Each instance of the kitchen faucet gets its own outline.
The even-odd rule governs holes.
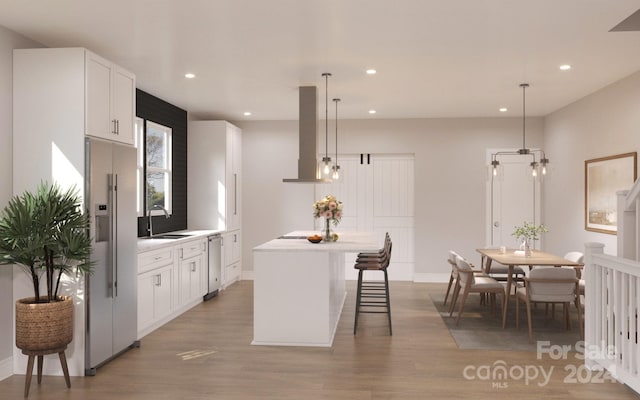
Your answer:
[[[148,219],[149,223],[148,225],[149,237],[153,237],[153,227],[152,222],[151,211],[154,209],[160,209],[162,210],[164,214],[166,219],[170,219],[170,216],[166,209],[162,206],[157,204],[154,204],[148,211]]]

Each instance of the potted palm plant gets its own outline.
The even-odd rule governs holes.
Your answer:
[[[27,191],[21,195],[13,197],[0,214],[0,265],[18,265],[30,278],[33,290],[33,296],[16,301],[16,346],[29,356],[34,352],[66,348],[73,338],[73,300],[68,296],[60,296],[61,280],[64,275],[82,274],[90,272],[92,265],[90,261],[91,241],[88,235],[89,221],[88,216],[82,212],[82,203],[74,188],[64,191],[56,184],[41,183],[34,193]]]

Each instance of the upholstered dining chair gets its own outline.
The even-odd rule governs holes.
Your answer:
[[[578,318],[580,326],[582,326],[582,317],[579,296],[577,296],[578,290],[578,281],[575,269],[571,268],[543,267],[538,267],[533,269],[529,272],[529,276],[524,278],[525,283],[524,287],[519,287],[516,292],[516,329],[519,325],[519,315],[520,301],[524,302],[527,310],[527,314],[529,341],[532,341],[532,330],[531,303],[563,304],[565,329],[570,329],[570,323],[569,310],[570,304],[575,302],[578,312]]]
[[[494,294],[501,295],[501,305],[506,301],[505,290],[504,286],[499,282],[492,278],[484,275],[476,275],[470,264],[462,256],[457,256],[456,263],[458,278],[451,303],[449,316],[452,316],[460,290],[462,290],[462,295],[456,321],[456,325],[458,325],[469,293]],[[494,309],[495,307],[494,296],[491,296],[491,302]]]
[[[450,250],[447,260],[451,268],[451,272],[449,281],[444,300],[443,305],[446,305],[450,291],[453,298],[453,292],[450,290],[453,288],[455,293],[455,291],[458,279],[458,275],[456,263],[458,257],[460,257],[456,251]],[[478,269],[475,269],[473,265],[469,264],[473,271],[476,276],[481,275],[485,275],[483,271]]]
[[[451,271],[449,280],[443,304],[446,305],[449,294],[452,287],[456,282],[458,278],[458,274],[456,265],[456,261],[458,254],[454,251],[450,249],[449,254],[447,261],[451,267]]]

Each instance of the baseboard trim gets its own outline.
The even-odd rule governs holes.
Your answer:
[[[253,281],[254,279],[254,271],[252,270],[250,271],[242,271],[241,276],[241,280],[249,280]]]
[[[0,381],[1,381],[13,375],[13,357],[9,357],[3,360],[0,360]]]
[[[413,281],[420,283],[444,283],[448,282],[450,277],[450,273],[415,273]]]

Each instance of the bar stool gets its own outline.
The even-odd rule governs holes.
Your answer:
[[[388,232],[385,238],[385,246],[377,252],[365,253],[360,253],[353,268],[359,269],[358,276],[357,293],[355,310],[354,335],[356,335],[359,313],[386,313],[388,317],[389,331],[392,336],[392,330],[389,289],[387,269],[390,261],[392,244]],[[384,276],[384,281],[363,281],[363,275],[364,271],[382,271]]]

